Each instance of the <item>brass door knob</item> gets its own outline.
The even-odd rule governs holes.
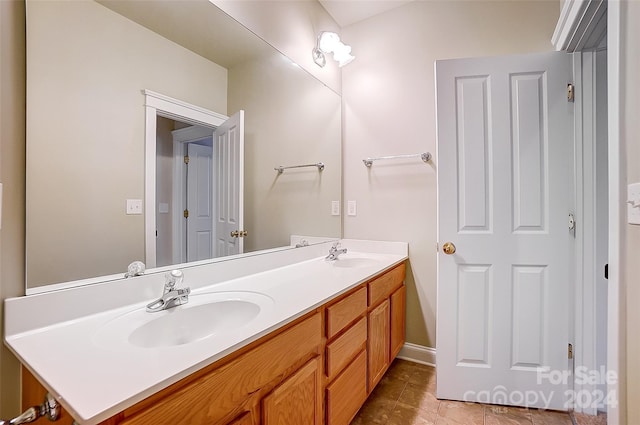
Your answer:
[[[236,237],[236,238],[240,237],[244,237],[248,235],[248,232],[245,230],[236,230],[231,232],[231,237]]]
[[[456,252],[456,248],[454,244],[451,242],[447,242],[443,244],[443,252],[448,255],[451,255],[455,253]]]

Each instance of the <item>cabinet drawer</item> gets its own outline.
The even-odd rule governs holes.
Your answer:
[[[315,314],[224,365],[203,374],[199,378],[161,399],[152,396],[153,404],[130,418],[128,414],[129,409],[125,410],[125,419],[123,423],[129,425],[153,425],[166,423],[187,424],[222,423],[237,415],[244,404],[279,377],[287,373],[298,362],[313,353],[319,354],[322,335],[321,319],[320,314]]]
[[[369,283],[368,304],[370,307],[376,305],[384,299],[389,297],[391,293],[403,283],[405,276],[405,265],[402,263],[393,269],[387,272],[383,275],[375,279]]]
[[[367,288],[363,287],[340,301],[326,308],[327,338],[331,339],[349,324],[365,313],[367,308]]]
[[[327,425],[348,425],[364,402],[367,396],[366,385],[366,352],[364,349],[349,366],[326,388]]]
[[[327,366],[326,375],[330,380],[341,371],[365,346],[367,338],[367,324],[366,317],[363,317],[343,334],[334,341],[326,346],[326,361]]]

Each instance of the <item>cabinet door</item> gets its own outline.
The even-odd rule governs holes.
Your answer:
[[[391,347],[390,360],[393,360],[399,353],[405,341],[405,334],[406,288],[404,285],[391,295],[390,300],[391,335],[390,335]]]
[[[321,372],[320,357],[316,357],[283,382],[270,394],[263,399],[263,425],[321,425],[321,411],[320,376]]]
[[[368,390],[370,393],[382,377],[389,364],[390,332],[390,304],[389,299],[385,299],[382,303],[371,311],[368,316],[369,331],[368,352],[369,385]]]

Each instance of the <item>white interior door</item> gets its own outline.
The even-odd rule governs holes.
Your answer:
[[[214,134],[215,168],[214,176],[216,207],[215,228],[216,234],[214,250],[217,256],[222,256],[243,253],[243,202],[244,186],[244,111],[240,110],[216,129]]]
[[[437,391],[438,398],[549,408],[566,410],[571,382],[568,356],[571,278],[573,255],[573,238],[568,227],[568,216],[573,205],[573,109],[566,96],[567,84],[571,79],[570,56],[564,52],[506,57],[451,60],[436,62],[437,105],[438,210]],[[442,251],[444,242],[454,243],[456,252],[448,256]]]
[[[188,143],[187,148],[189,160],[187,166],[187,203],[188,217],[186,221],[187,235],[187,261],[195,261],[213,258],[213,196],[212,147],[193,143]]]

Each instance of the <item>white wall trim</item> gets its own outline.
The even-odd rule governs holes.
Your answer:
[[[432,348],[409,343],[405,343],[402,348],[398,356],[398,358],[435,367],[436,363],[436,350]]]
[[[188,123],[212,127],[217,127],[227,120],[227,116],[148,90],[141,90],[145,98],[145,196],[144,205],[145,227],[145,263],[147,268],[156,268],[156,263],[156,157],[156,123],[158,115]]]
[[[553,35],[551,41],[556,51],[566,51],[571,52],[578,51],[584,48],[590,48],[597,47],[601,40],[606,35],[607,27],[607,19],[604,18],[607,8],[607,1],[603,0],[565,0],[560,15],[558,22]]]
[[[613,0],[608,3],[607,24],[607,29],[608,125],[608,169],[609,191],[609,258],[607,352],[607,370],[616,372],[620,376],[624,376],[623,364],[620,360],[626,352],[626,342],[623,334],[626,330],[621,321],[621,316],[625,311],[620,295],[620,282],[622,275],[622,263],[620,257],[621,245],[624,240],[622,233],[625,219],[621,216],[621,203],[623,198],[622,187],[626,180],[626,169],[622,154],[622,147],[620,139],[621,107],[620,87],[621,23],[621,8],[620,1]],[[626,401],[622,398],[620,381],[616,379],[608,384],[608,393],[614,396],[619,402],[614,405],[609,405],[607,411],[607,423],[611,425],[621,425],[621,413],[626,407]]]
[[[597,283],[604,272],[596,241],[599,223],[596,214],[598,204],[596,182],[598,162],[597,149],[597,87],[597,79],[605,76],[598,74],[596,57],[597,51],[578,52],[574,56],[574,67],[576,90],[575,115],[576,212],[578,223],[576,227],[575,301],[574,332],[574,368],[584,367],[589,372],[599,370],[597,351],[598,344],[597,333],[598,303],[606,301],[597,299]],[[584,381],[583,376],[574,374],[574,394],[596,394],[598,385]],[[576,412],[593,415],[597,414],[597,407],[578,404],[573,407]]]

